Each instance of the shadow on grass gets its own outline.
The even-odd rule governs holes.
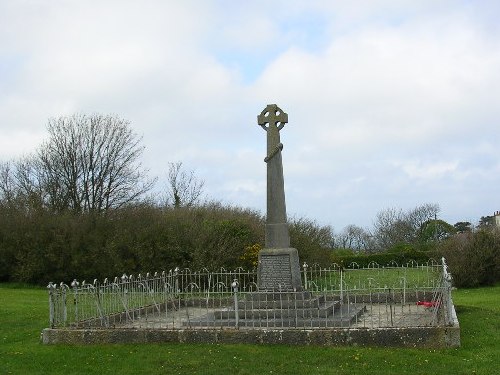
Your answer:
[[[21,289],[40,290],[46,290],[46,287],[41,286],[32,284],[22,283],[14,283],[2,282],[1,284],[0,282],[0,287],[4,289]]]
[[[468,314],[472,313],[477,312],[484,309],[479,307],[460,305],[455,305],[455,310],[457,314]]]

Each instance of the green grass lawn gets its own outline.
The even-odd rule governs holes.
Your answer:
[[[396,268],[375,268],[353,269],[345,269],[342,274],[343,287],[352,291],[353,289],[386,288],[411,288],[434,287],[438,285],[442,272],[442,267],[400,267]],[[308,274],[308,283],[309,289],[318,290],[320,291],[326,288],[328,290],[336,290],[340,288],[340,272],[323,272],[315,274],[313,273]]]
[[[340,348],[318,347],[265,346],[261,345],[159,344],[75,346],[47,346],[40,343],[40,331],[48,325],[48,298],[46,289],[24,287],[10,284],[0,284],[0,374],[263,374],[491,374],[500,373],[497,368],[500,361],[500,285],[488,288],[458,290],[453,293],[461,328],[462,348],[441,350],[345,347]]]

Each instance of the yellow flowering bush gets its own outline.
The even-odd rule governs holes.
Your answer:
[[[242,260],[245,266],[252,268],[257,267],[258,261],[258,256],[259,252],[262,248],[263,247],[259,244],[258,243],[245,247],[245,251],[243,255],[239,257],[241,261]]]

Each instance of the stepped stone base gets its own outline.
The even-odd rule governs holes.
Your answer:
[[[245,299],[238,301],[237,307],[233,306],[222,309],[217,309],[197,318],[183,321],[183,326],[188,327],[241,327],[264,328],[310,328],[333,327],[347,327],[365,311],[365,305],[341,305],[339,301],[327,301],[324,296],[314,296],[309,292],[303,291],[301,292],[258,292],[246,294]]]

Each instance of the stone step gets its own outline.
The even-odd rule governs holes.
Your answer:
[[[265,319],[288,318],[309,318],[313,317],[324,318],[333,315],[336,303],[330,302],[331,303],[322,304],[316,307],[297,308],[253,309],[238,309],[238,317],[244,319]],[[215,319],[234,319],[236,314],[234,309],[228,310],[215,310],[214,315]]]
[[[261,328],[265,329],[270,328],[307,328],[348,327],[366,310],[365,305],[343,305],[334,311],[333,315],[325,318],[317,317],[299,318],[301,317],[289,317],[266,319],[238,319],[238,327]],[[232,318],[224,319],[215,319],[213,313],[198,318],[183,322],[183,326],[188,327],[236,327],[236,319]]]
[[[287,291],[275,291],[271,292],[267,291],[257,292],[247,293],[245,296],[245,300],[250,301],[260,301],[283,300],[307,300],[313,298],[313,295],[308,291],[295,292]]]
[[[317,308],[323,304],[325,300],[324,296],[321,296],[308,299],[303,299],[287,298],[283,295],[280,296],[282,297],[274,300],[272,299],[254,299],[238,301],[238,305],[240,309],[252,310],[255,309],[279,309],[302,308]]]

